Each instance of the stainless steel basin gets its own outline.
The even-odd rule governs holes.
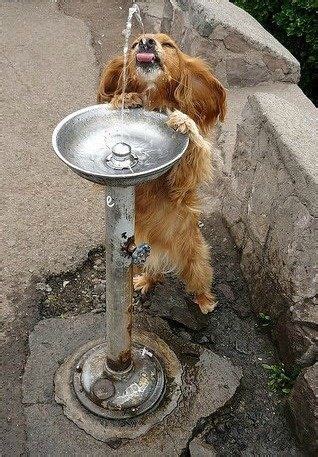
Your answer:
[[[86,107],[71,114],[62,120],[54,130],[52,141],[55,152],[66,165],[79,175],[91,181],[114,186],[132,186],[142,182],[154,179],[161,175],[180,159],[188,145],[188,138],[172,129],[166,125],[167,116],[161,113],[139,109],[125,109],[123,115],[123,125],[121,111],[113,109],[107,104]],[[129,150],[129,157],[122,161],[121,154],[127,153],[126,147]],[[118,147],[118,143],[124,143],[125,147]],[[116,160],[112,160],[116,152]]]

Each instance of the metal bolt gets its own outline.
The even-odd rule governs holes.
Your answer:
[[[141,264],[145,263],[145,262],[150,254],[151,248],[148,244],[144,243],[136,247],[132,254],[132,262],[137,265],[141,265]]]
[[[150,357],[154,356],[153,355],[150,351],[149,352],[145,346],[142,351],[142,356],[145,357],[143,356],[148,355]]]
[[[98,379],[94,384],[92,388],[92,391],[95,396],[100,400],[104,400],[108,399],[114,395],[115,389],[113,384],[110,380],[106,379]]]

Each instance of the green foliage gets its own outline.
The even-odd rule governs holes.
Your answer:
[[[299,369],[295,368],[295,369],[288,373],[286,371],[283,362],[275,365],[271,365],[263,364],[263,368],[269,372],[269,380],[268,385],[270,389],[285,395],[289,394],[294,383],[299,373]]]
[[[261,312],[260,312],[258,316],[257,325],[262,328],[269,328],[273,326],[273,322],[270,316],[265,314]]]
[[[317,94],[318,80],[318,20],[317,16],[318,0],[231,0],[238,6],[244,9],[254,17],[279,41],[298,59],[301,65],[301,75],[300,86],[306,94],[317,106],[318,102]]]

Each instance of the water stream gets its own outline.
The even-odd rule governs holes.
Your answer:
[[[129,9],[127,22],[126,27],[123,33],[125,40],[123,51],[124,56],[123,75],[122,97],[121,116],[121,133],[122,141],[123,143],[124,129],[124,107],[125,93],[127,81],[127,65],[129,46],[129,40],[131,35],[132,29],[132,22],[134,15],[142,27],[144,35],[144,26],[143,22],[141,18],[140,9],[137,3],[134,3]]]
[[[107,149],[113,154],[115,146],[119,152],[126,149],[128,142],[125,134],[124,115],[124,104],[127,81],[127,71],[129,51],[129,42],[132,32],[132,24],[134,16],[141,26],[143,35],[144,33],[144,25],[141,18],[140,9],[137,3],[134,2],[132,6],[129,8],[127,21],[125,29],[122,32],[125,38],[123,52],[124,61],[123,59],[122,82],[122,100],[120,118],[120,122],[118,122],[118,134],[105,129],[104,138],[104,142]],[[134,149],[138,151],[138,159],[149,156],[147,152],[148,146],[146,141],[134,141]],[[131,166],[128,166],[131,172],[133,172]],[[126,164],[123,168],[127,168],[127,163]],[[115,139],[115,145],[113,144]]]

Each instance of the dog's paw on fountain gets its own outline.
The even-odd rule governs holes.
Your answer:
[[[111,101],[111,106],[114,108],[119,109],[123,107],[126,108],[139,108],[143,106],[143,101],[141,95],[137,93],[131,93],[119,94],[114,96]]]

